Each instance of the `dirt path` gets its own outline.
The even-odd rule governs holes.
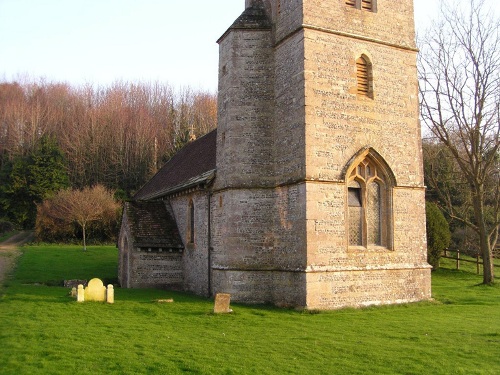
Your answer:
[[[5,241],[0,243],[0,285],[7,278],[11,271],[14,265],[16,260],[20,253],[19,247],[26,243],[30,241],[34,238],[33,232],[29,231],[22,231],[11,237]]]

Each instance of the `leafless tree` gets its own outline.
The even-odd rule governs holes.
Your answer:
[[[75,222],[81,227],[83,234],[83,250],[86,251],[86,231],[90,223],[97,221],[107,221],[115,219],[119,208],[119,204],[114,199],[112,192],[101,185],[97,185],[93,187],[87,187],[81,190],[61,190],[53,197],[47,200],[43,204],[43,208],[44,214],[60,220],[64,223],[69,224]]]
[[[492,250],[496,245],[498,238],[500,219],[499,171],[500,123],[499,105],[500,101],[500,58],[499,19],[487,0],[473,0],[466,2],[454,0],[442,2],[441,17],[420,40],[419,74],[421,102],[421,114],[423,121],[436,141],[445,146],[461,176],[455,182],[459,183],[463,181],[470,195],[471,210],[460,211],[452,203],[449,189],[453,188],[453,182],[432,186],[442,198],[443,205],[450,217],[461,222],[476,232],[483,261],[483,283],[491,285],[494,281],[494,270],[492,260]]]
[[[14,83],[0,83],[0,168],[6,160],[28,154],[42,136],[49,135],[56,139],[68,162],[68,172],[73,187],[81,188],[99,183],[131,193],[146,182],[183,142],[183,137],[187,131],[196,136],[204,134],[216,127],[216,94],[184,87],[176,92],[170,85],[161,83],[137,83],[119,82],[103,87],[89,84],[75,88],[66,84],[54,83],[39,80]]]

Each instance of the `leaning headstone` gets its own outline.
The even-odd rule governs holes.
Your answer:
[[[230,306],[230,294],[224,293],[217,293],[215,297],[214,312],[215,313],[231,313],[232,311],[229,306]]]
[[[84,292],[84,288],[82,284],[80,284],[79,286],[78,284],[77,297],[77,302],[84,302],[85,298]]]
[[[112,284],[110,284],[107,286],[106,299],[107,303],[113,304],[114,302],[114,289]]]
[[[72,287],[71,293],[71,297],[77,297],[77,289],[76,287]]]
[[[103,283],[100,279],[96,278],[90,280],[86,289],[85,290],[85,301],[97,301],[102,302],[106,301],[106,289],[103,284]]]

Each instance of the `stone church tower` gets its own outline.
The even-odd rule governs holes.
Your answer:
[[[409,302],[430,298],[430,268],[426,262],[425,206],[418,104],[413,0],[246,0],[246,10],[219,40],[220,52],[216,174],[210,200],[210,291],[231,293],[236,301],[265,302],[318,309]]]

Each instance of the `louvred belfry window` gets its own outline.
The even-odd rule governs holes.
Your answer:
[[[362,96],[366,96],[373,99],[374,98],[373,91],[373,82],[372,65],[368,57],[362,54],[356,61],[356,76],[357,90],[357,94]]]
[[[345,0],[345,3],[347,6],[355,8],[359,10],[365,10],[371,12],[375,12],[377,11],[376,0]]]
[[[368,71],[368,65],[366,60],[362,57],[361,57],[356,60],[357,73],[357,90],[358,94],[364,95],[368,95],[369,90]]]
[[[362,0],[361,3],[361,7],[363,10],[372,11],[373,9],[373,7],[372,0]]]
[[[358,95],[369,96],[367,97],[373,98],[373,93],[372,70],[372,66],[370,62],[367,57],[363,55],[356,60],[356,69],[357,87],[357,91]]]

